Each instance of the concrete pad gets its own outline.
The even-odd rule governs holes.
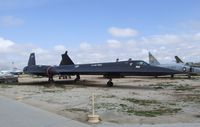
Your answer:
[[[125,125],[127,124],[120,124],[122,125],[116,124],[116,125],[108,123],[105,123],[100,125],[96,126],[98,127],[200,127],[200,123],[177,123],[169,124],[171,123],[167,124],[157,124],[153,125],[141,124],[137,124],[129,125],[131,124]]]
[[[0,96],[0,122],[2,127],[88,127],[90,126],[73,120],[68,119],[58,115],[33,107],[20,102],[13,100]]]

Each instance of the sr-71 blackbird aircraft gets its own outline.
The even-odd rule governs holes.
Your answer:
[[[29,58],[28,65],[29,66],[24,67],[24,73],[28,74],[32,74],[41,76],[45,76],[49,78],[49,82],[53,82],[53,76],[56,75],[76,75],[76,79],[74,80],[75,82],[79,80],[80,80],[80,75],[106,75],[107,78],[108,76],[109,81],[107,82],[107,86],[113,86],[112,78],[111,77],[112,75],[133,76],[154,76],[171,75],[184,73],[184,72],[164,67],[152,65],[145,62],[141,60],[135,60],[121,61],[111,62],[101,63],[81,64],[74,64],[73,62],[67,54],[67,51],[66,53],[62,55],[62,60],[60,65],[58,66],[40,65],[36,65],[35,57],[35,53],[31,53]]]

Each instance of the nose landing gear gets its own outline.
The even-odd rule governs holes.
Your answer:
[[[80,80],[80,76],[81,75],[77,74],[75,79],[74,82],[76,82]]]
[[[107,82],[107,86],[110,87],[114,86],[113,85],[112,78],[109,78],[109,81]]]

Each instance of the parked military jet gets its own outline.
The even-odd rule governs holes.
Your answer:
[[[176,62],[177,63],[183,63],[189,66],[196,67],[200,67],[200,63],[186,62],[186,63],[181,60],[178,56],[175,56]]]
[[[76,75],[76,77],[75,81],[81,80],[80,79],[80,75],[107,75],[109,81],[107,82],[107,86],[113,86],[112,78],[111,77],[112,75],[133,76],[155,76],[168,75],[172,75],[182,73],[182,71],[180,71],[164,67],[157,66],[149,64],[144,61],[140,60],[133,60],[123,61],[113,62],[101,63],[81,64],[73,64],[73,61],[69,62],[69,64],[65,65],[56,66],[42,65],[36,65],[35,58],[35,54],[31,52],[29,59],[28,65],[24,69],[24,73],[31,74],[39,75],[48,77],[50,82],[54,81],[53,80],[53,76],[58,74],[65,75]]]
[[[190,77],[191,79],[191,74],[194,73],[195,73],[199,74],[200,72],[200,68],[190,66],[181,62],[168,64],[160,64],[156,58],[149,52],[149,64],[156,66],[170,69],[181,72],[183,74],[187,74],[189,79]],[[174,74],[172,74],[171,77],[174,77]]]
[[[18,77],[15,75],[9,72],[0,72],[0,83],[14,83],[18,82]]]
[[[17,68],[12,68],[14,69],[2,70],[1,69],[0,73],[4,73],[5,74],[10,73],[16,75],[20,75],[24,72],[22,70]]]

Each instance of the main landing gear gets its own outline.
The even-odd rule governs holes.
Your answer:
[[[188,75],[188,79],[191,79],[191,76],[194,71],[192,67],[190,67],[189,70]]]
[[[188,74],[188,79],[191,79],[191,74]]]
[[[80,80],[80,76],[81,75],[77,74],[75,79],[74,82],[76,82]]]
[[[110,87],[114,86],[113,85],[112,78],[109,78],[109,81],[107,82],[107,86]]]
[[[48,82],[50,83],[54,83],[53,77],[49,77]]]

